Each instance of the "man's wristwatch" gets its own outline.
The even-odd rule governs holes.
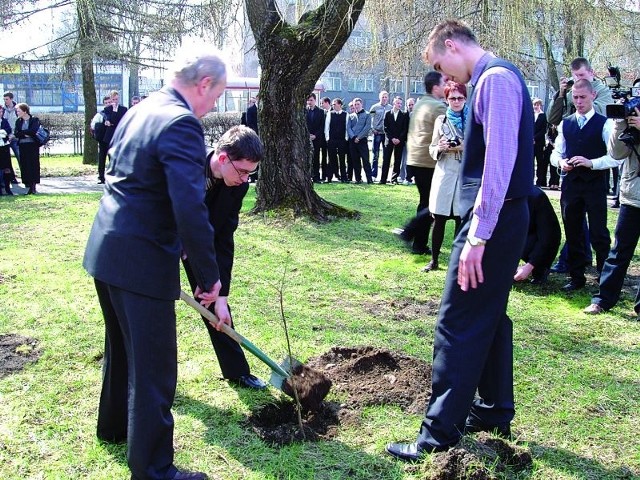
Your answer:
[[[473,236],[467,236],[467,242],[473,247],[478,246],[482,246],[486,245],[487,241]]]

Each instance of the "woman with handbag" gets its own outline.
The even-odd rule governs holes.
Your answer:
[[[450,81],[445,87],[444,92],[445,98],[448,105],[445,115],[440,115],[435,121],[432,140],[429,150],[432,157],[437,159],[433,177],[429,200],[429,210],[434,218],[432,237],[432,260],[421,270],[427,272],[439,268],[439,256],[444,237],[446,222],[450,219],[454,220],[456,233],[460,226],[461,220],[458,205],[458,182],[460,163],[462,158],[464,130],[469,108],[465,105],[467,92],[464,85]]]
[[[40,164],[39,151],[40,145],[36,137],[36,134],[40,126],[40,122],[38,118],[31,115],[29,106],[25,103],[19,103],[16,107],[17,118],[14,131],[14,135],[18,139],[20,151],[21,163],[21,177],[24,184],[29,189],[27,194],[37,194],[36,185],[40,183]]]

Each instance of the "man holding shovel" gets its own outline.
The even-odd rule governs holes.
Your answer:
[[[195,296],[207,306],[217,300],[221,284],[213,244],[213,232],[204,203],[205,189],[203,173],[206,155],[202,126],[199,119],[214,108],[226,85],[226,66],[218,56],[206,53],[180,55],[169,85],[155,93],[122,118],[113,135],[110,164],[105,177],[105,190],[88,239],[83,265],[93,278],[105,323],[105,346],[102,389],[98,417],[97,437],[107,443],[127,442],[127,461],[134,480],[202,480],[208,477],[204,474],[179,471],[173,463],[174,456],[172,407],[177,384],[177,350],[175,302],[180,293],[180,251],[187,251],[194,265],[197,285]]]
[[[205,203],[208,209],[210,222],[214,229],[214,242],[221,283],[221,288],[218,299],[209,308],[221,322],[232,325],[231,315],[227,300],[229,293],[234,255],[234,241],[233,236],[239,222],[239,212],[249,187],[249,178],[256,170],[263,156],[263,146],[258,136],[251,128],[240,125],[231,128],[221,137],[215,150],[211,150],[207,156]],[[224,378],[245,387],[259,389],[266,388],[266,383],[251,374],[243,351],[239,344],[227,335],[217,330],[203,317],[221,368]],[[194,293],[197,285],[194,269],[196,265],[191,265],[189,257],[184,257],[183,263],[191,288]]]

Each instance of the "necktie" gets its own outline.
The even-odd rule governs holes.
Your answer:
[[[577,121],[580,129],[582,129],[586,122],[586,117],[581,115],[580,117],[579,115]]]

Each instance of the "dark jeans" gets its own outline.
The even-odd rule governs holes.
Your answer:
[[[377,177],[378,169],[378,161],[380,148],[384,146],[385,138],[385,133],[373,133],[373,160],[371,169],[372,171],[372,177]]]
[[[407,175],[413,177],[419,193],[419,202],[417,208],[417,215],[405,226],[405,230],[413,239],[413,251],[423,251],[428,247],[429,235],[433,220],[430,212],[428,209],[430,191],[434,172],[434,168],[417,167],[411,165],[407,165]]]
[[[587,264],[591,265],[593,260],[589,233],[589,229],[586,217],[583,223],[583,227],[585,247],[585,253],[587,260]],[[568,268],[568,246],[566,242],[560,252],[559,258],[557,263],[561,266]]]
[[[362,182],[361,171],[364,167],[367,183],[372,183],[372,169],[369,160],[369,151],[367,139],[365,138],[356,143],[352,138],[350,141],[351,158],[352,160],[355,179],[358,182]]]
[[[600,305],[603,309],[607,310],[615,306],[619,299],[624,279],[640,237],[640,209],[629,205],[621,204],[615,231],[615,242],[603,267],[600,279],[599,292],[593,297],[592,302]],[[634,309],[640,315],[640,289],[637,290]]]

